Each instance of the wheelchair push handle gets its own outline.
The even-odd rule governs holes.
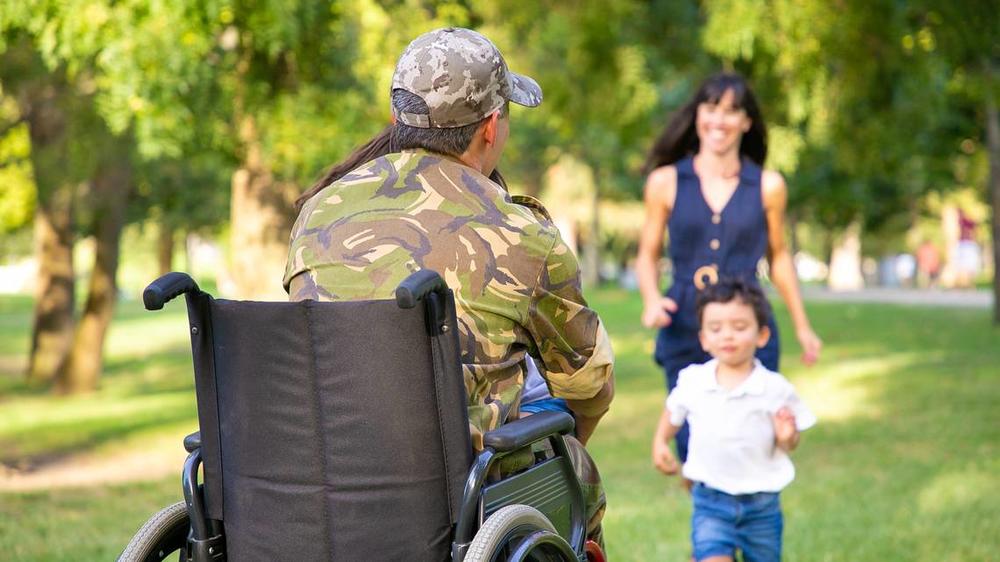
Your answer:
[[[151,311],[162,309],[165,303],[184,293],[200,291],[198,285],[188,274],[180,272],[171,272],[160,277],[148,285],[143,293],[143,302],[146,309]]]
[[[426,269],[412,273],[396,287],[395,295],[397,306],[404,309],[414,308],[418,302],[423,301],[428,294],[435,293],[443,297],[447,292],[447,286],[439,274],[432,270]]]

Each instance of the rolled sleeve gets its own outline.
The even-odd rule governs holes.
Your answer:
[[[810,428],[817,423],[817,418],[802,399],[798,395],[791,383],[786,383],[786,388],[784,389],[783,406],[787,407],[795,417],[796,429],[801,432]]]
[[[674,389],[670,391],[665,403],[666,407],[670,414],[670,421],[671,425],[678,427],[682,426],[688,416],[689,408],[690,386],[687,375],[690,371],[690,367],[680,371],[678,382]]]
[[[577,260],[561,238],[557,235],[542,267],[531,298],[526,325],[537,347],[543,375],[548,382],[553,396],[574,400],[586,400],[596,395],[613,375],[614,357],[609,337],[597,313],[587,306],[582,294]]]

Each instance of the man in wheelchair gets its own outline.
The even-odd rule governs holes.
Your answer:
[[[599,316],[587,306],[581,291],[578,262],[539,202],[522,198],[515,204],[507,191],[488,178],[500,160],[510,128],[509,101],[531,108],[541,104],[542,91],[533,79],[509,71],[498,49],[486,37],[467,29],[445,28],[415,38],[400,57],[392,79],[391,104],[394,121],[390,139],[395,153],[369,162],[317,193],[304,205],[292,231],[290,252],[284,281],[292,300],[349,300],[389,298],[397,285],[413,271],[427,269],[440,272],[456,296],[461,356],[469,398],[470,431],[475,449],[483,449],[482,434],[516,418],[529,353],[534,357],[554,396],[565,398],[576,419],[576,437],[585,444],[613,397],[613,352]],[[596,469],[587,461],[580,469],[591,514],[599,518],[603,504]]]
[[[183,473],[186,502],[163,510],[139,531],[119,560],[159,560],[186,535],[181,560],[310,559],[363,560],[602,560],[599,529],[605,501],[596,467],[583,447],[613,398],[613,353],[601,319],[583,300],[577,261],[541,205],[528,198],[515,199],[488,177],[500,159],[509,131],[508,102],[534,108],[542,101],[541,89],[532,79],[510,72],[496,47],[480,33],[448,27],[421,35],[403,51],[392,79],[393,153],[366,163],[320,191],[304,205],[293,229],[284,283],[292,303],[239,303],[211,299],[184,274],[170,274],[151,284],[143,298],[151,310],[186,292],[192,338],[201,431],[184,443],[192,453]],[[554,397],[565,398],[574,415],[546,412],[517,421],[527,361],[533,358]],[[197,485],[198,465],[204,461],[204,486]],[[438,501],[427,490],[446,491]]]

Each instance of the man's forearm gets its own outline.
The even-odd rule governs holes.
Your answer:
[[[607,411],[614,396],[614,379],[612,374],[598,392],[593,397],[586,399],[568,399],[566,400],[569,407],[576,415],[591,418],[600,418]]]
[[[567,404],[572,411],[576,420],[576,432],[578,440],[585,444],[596,428],[600,420],[608,410],[614,395],[614,379],[612,375],[597,394],[591,398],[583,400],[567,400]]]

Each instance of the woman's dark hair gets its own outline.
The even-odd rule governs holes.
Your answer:
[[[742,137],[739,150],[741,157],[746,157],[763,167],[767,152],[767,137],[766,126],[754,95],[746,79],[735,73],[720,73],[709,78],[703,82],[693,97],[673,115],[653,146],[647,158],[643,172],[647,174],[661,166],[672,164],[697,152],[699,148],[699,141],[696,130],[696,118],[698,106],[702,103],[717,103],[727,91],[733,91],[735,107],[744,110],[751,121],[751,127]]]
[[[338,180],[351,171],[370,161],[392,152],[390,145],[390,133],[393,125],[389,125],[366,143],[358,147],[345,159],[329,168],[327,172],[299,197],[295,202],[295,208],[298,212],[306,202],[325,187]]]
[[[368,162],[396,151],[392,141],[394,126],[390,124],[366,143],[358,147],[344,160],[330,167],[325,174],[308,189],[299,196],[295,202],[295,210],[299,212],[307,201],[327,186],[341,178],[351,171]],[[508,189],[504,179],[499,170],[495,169],[490,175],[490,179],[505,189]]]
[[[738,277],[722,277],[717,283],[709,285],[699,292],[696,299],[696,314],[700,326],[702,322],[704,310],[709,303],[727,303],[736,300],[752,308],[759,327],[767,326],[771,315],[771,307],[763,291],[758,285],[750,283]]]

